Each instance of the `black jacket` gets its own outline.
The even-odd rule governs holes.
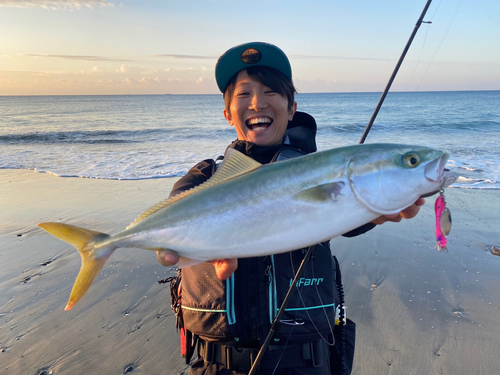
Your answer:
[[[206,341],[214,342],[237,347],[258,347],[265,338],[302,259],[305,253],[305,248],[273,256],[238,259],[238,268],[230,278],[224,281],[218,280],[213,265],[204,263],[182,270],[182,320],[186,328]],[[332,341],[335,312],[340,303],[336,271],[338,266],[330,253],[329,242],[315,245],[313,253],[281,320],[302,323],[298,325],[280,324],[274,336],[273,345],[314,342],[320,340]],[[271,163],[280,155],[306,154],[316,151],[316,124],[313,118],[305,113],[297,112],[288,126],[285,143],[273,146],[259,146],[249,142],[236,140],[228,147],[236,149],[263,164]],[[209,159],[197,164],[174,185],[171,196],[192,188],[208,180],[216,172],[216,161]],[[345,236],[355,236],[371,229],[376,225],[368,224],[350,232]],[[354,338],[352,334],[350,343],[353,351]],[[352,354],[349,362],[352,367]]]

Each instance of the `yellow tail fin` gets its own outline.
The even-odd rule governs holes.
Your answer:
[[[74,285],[68,303],[64,310],[70,310],[86,292],[105,263],[116,247],[112,246],[99,246],[109,238],[109,235],[65,224],[49,222],[37,225],[51,234],[72,245],[78,250],[82,258],[82,265]]]

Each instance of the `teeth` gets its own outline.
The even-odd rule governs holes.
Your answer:
[[[254,125],[264,123],[270,123],[272,122],[271,119],[267,118],[255,118],[248,120],[248,122],[249,125]]]
[[[264,130],[268,128],[267,127],[255,127],[251,129],[254,131]]]

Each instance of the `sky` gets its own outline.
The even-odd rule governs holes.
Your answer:
[[[424,7],[426,0],[160,0],[0,0],[0,95],[99,95],[122,94],[218,94],[214,73],[217,58],[230,47],[250,41],[265,41],[279,46],[288,56],[292,65],[294,82],[299,93],[318,92],[382,92]],[[421,26],[392,87],[392,91],[500,90],[500,0],[433,0],[424,20],[433,22]]]

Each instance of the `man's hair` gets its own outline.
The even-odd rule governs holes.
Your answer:
[[[260,66],[246,68],[247,73],[250,78],[257,81],[275,91],[288,100],[288,109],[291,110],[294,103],[294,94],[297,92],[291,80],[288,79],[284,74],[273,68]],[[237,77],[239,72],[230,79],[230,80],[223,95],[225,103],[225,110],[230,113],[230,107],[235,87]]]

